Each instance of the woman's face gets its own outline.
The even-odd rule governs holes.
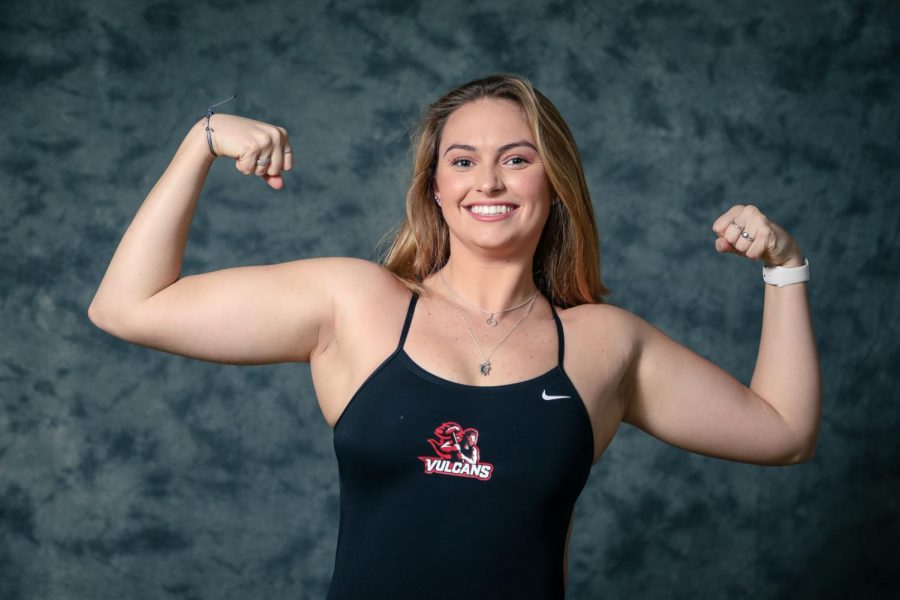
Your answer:
[[[481,99],[462,106],[452,113],[445,124],[439,146],[434,191],[440,198],[443,215],[450,231],[451,253],[459,243],[479,255],[487,252],[496,257],[512,257],[527,252],[533,255],[549,213],[550,203],[550,184],[531,132],[518,105],[504,99]]]

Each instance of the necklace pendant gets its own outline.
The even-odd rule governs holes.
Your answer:
[[[489,360],[482,363],[481,362],[480,368],[480,372],[483,376],[487,376],[490,374],[491,370],[491,364]]]
[[[499,322],[495,319],[494,314],[490,314],[486,321],[487,325],[491,327],[496,327],[498,323]]]

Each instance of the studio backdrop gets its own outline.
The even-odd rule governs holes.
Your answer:
[[[0,3],[0,517],[0,599],[25,600],[324,598],[333,566],[340,495],[331,432],[318,410],[307,365],[233,366],[205,363],[126,344],[92,326],[86,310],[122,233],[188,130],[211,103],[238,94],[223,110],[282,125],[292,136],[296,166],[279,192],[237,172],[229,160],[217,161],[198,205],[182,273],[333,255],[378,259],[384,236],[400,220],[410,168],[408,134],[423,105],[455,85],[495,72],[524,73],[560,108],[582,152],[601,238],[602,271],[609,302],[634,312],[748,384],[756,361],[764,295],[760,264],[714,251],[712,222],[733,204],[754,204],[792,234],[811,263],[808,289],[824,377],[824,416],[817,454],[808,464],[774,469],[686,454],[625,425],[593,471],[577,506],[569,553],[569,598],[898,598],[900,410],[898,406],[900,226],[900,3],[892,1],[563,1],[473,2],[341,0],[270,3],[217,0],[140,2],[56,2]]]

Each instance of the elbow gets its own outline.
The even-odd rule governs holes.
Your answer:
[[[789,464],[799,464],[807,462],[813,459],[816,453],[820,422],[820,417],[807,424],[799,433],[798,440],[792,460]],[[821,397],[819,401],[821,404]]]
[[[795,465],[804,463],[809,461],[815,456],[817,441],[815,435],[808,438],[805,438],[785,455],[781,462],[782,465]]]
[[[804,463],[809,461],[815,456],[815,443],[800,450],[791,456],[784,464],[787,465],[795,465]]]
[[[103,308],[95,299],[88,308],[87,315],[90,321],[98,328],[107,333],[116,337],[123,337],[123,330],[119,321],[114,317],[112,312]]]
[[[92,324],[93,324],[102,330],[101,321],[102,317],[99,310],[96,305],[96,301],[92,301],[87,310],[87,315]]]
[[[95,301],[92,301],[87,310],[87,315],[90,321],[95,325],[99,326],[98,323],[99,316]]]
[[[97,304],[96,299],[88,306],[87,315],[90,321],[101,330],[108,331],[108,320],[105,314]]]
[[[796,465],[811,461],[814,457],[816,452],[820,421],[820,417],[814,418],[786,429],[784,439],[784,450],[777,464],[786,465]]]

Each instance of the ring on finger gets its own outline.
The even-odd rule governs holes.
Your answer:
[[[283,149],[283,154],[287,155],[292,153],[292,149],[290,147]]]
[[[754,241],[755,238],[752,236],[746,231],[741,231],[743,232],[740,234],[740,238],[741,237],[750,241],[750,242]]]
[[[257,166],[260,167],[268,166],[269,165],[271,161],[269,157],[265,157],[257,160],[256,163]]]
[[[739,229],[743,231],[744,227],[738,224],[734,221],[733,222],[732,220],[730,225]]]

